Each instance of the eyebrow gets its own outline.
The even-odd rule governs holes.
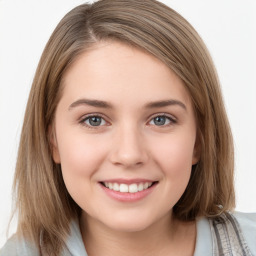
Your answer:
[[[74,108],[82,105],[86,105],[96,107],[110,109],[114,108],[113,107],[111,104],[105,101],[92,99],[79,99],[71,104],[68,109],[70,110]],[[145,105],[145,108],[158,108],[170,106],[175,105],[182,107],[185,110],[187,110],[186,105],[180,101],[172,99],[168,100],[166,100],[156,101],[150,102]]]
[[[113,106],[105,101],[90,99],[80,99],[74,102],[69,106],[69,110],[70,110],[78,106],[85,105],[87,105],[95,107],[104,108],[109,108],[107,109],[113,108]]]
[[[166,100],[151,102],[146,104],[146,108],[154,108],[163,107],[175,105],[182,107],[185,110],[187,110],[186,105],[180,101],[172,99],[170,100]]]

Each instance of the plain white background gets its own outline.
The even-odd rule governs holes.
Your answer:
[[[221,80],[226,106],[235,139],[237,211],[256,212],[256,80],[255,76],[256,72],[256,0],[192,0],[165,0],[164,2],[184,16],[196,29],[203,38],[211,53]],[[46,0],[42,1],[24,0],[0,0],[0,165],[0,247],[4,244],[6,237],[6,231],[11,210],[11,190],[20,133],[27,99],[36,67],[43,49],[51,33],[59,21],[70,9],[85,1],[73,0]],[[11,234],[15,229],[15,220],[11,228]]]

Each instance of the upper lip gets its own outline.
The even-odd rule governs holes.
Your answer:
[[[138,184],[138,183],[155,182],[156,182],[156,180],[146,179],[125,179],[121,178],[117,179],[111,179],[99,181],[104,183],[108,182],[111,183],[126,184],[128,185],[136,183]]]

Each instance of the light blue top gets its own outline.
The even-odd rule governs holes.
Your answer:
[[[201,218],[197,220],[197,233],[196,246],[194,256],[213,256],[212,239],[211,231],[209,222],[207,218]],[[252,253],[252,254],[256,256],[256,213],[243,213],[235,212],[234,215],[240,225],[245,239]],[[22,240],[18,240],[14,234],[7,242],[0,252],[0,256],[39,256],[38,251],[33,246],[29,245],[26,241]],[[88,256],[85,249],[82,239],[80,229],[77,221],[71,221],[71,232],[67,240],[67,245],[68,251],[65,251],[61,254],[64,256]]]

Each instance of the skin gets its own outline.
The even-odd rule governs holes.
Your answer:
[[[64,88],[62,97],[57,107],[54,125],[53,152],[54,161],[61,164],[65,184],[71,196],[82,209],[82,216],[80,222],[80,227],[88,255],[193,255],[195,244],[196,232],[195,223],[183,223],[175,219],[172,213],[172,209],[183,193],[189,181],[192,165],[198,162],[198,153],[196,139],[197,128],[191,100],[180,78],[158,59],[138,49],[115,42],[99,43],[91,50],[82,54],[65,74],[63,84]],[[141,200],[134,202],[120,202],[108,196],[103,190],[99,182],[116,178],[131,179],[144,179],[158,181],[151,193]],[[85,103],[84,99],[103,101],[112,107],[98,106],[92,106]],[[91,126],[87,115],[101,117],[99,125]],[[149,103],[172,100],[172,104],[165,106],[154,106],[148,107]],[[156,121],[155,116],[160,117],[163,122],[160,126]]]

